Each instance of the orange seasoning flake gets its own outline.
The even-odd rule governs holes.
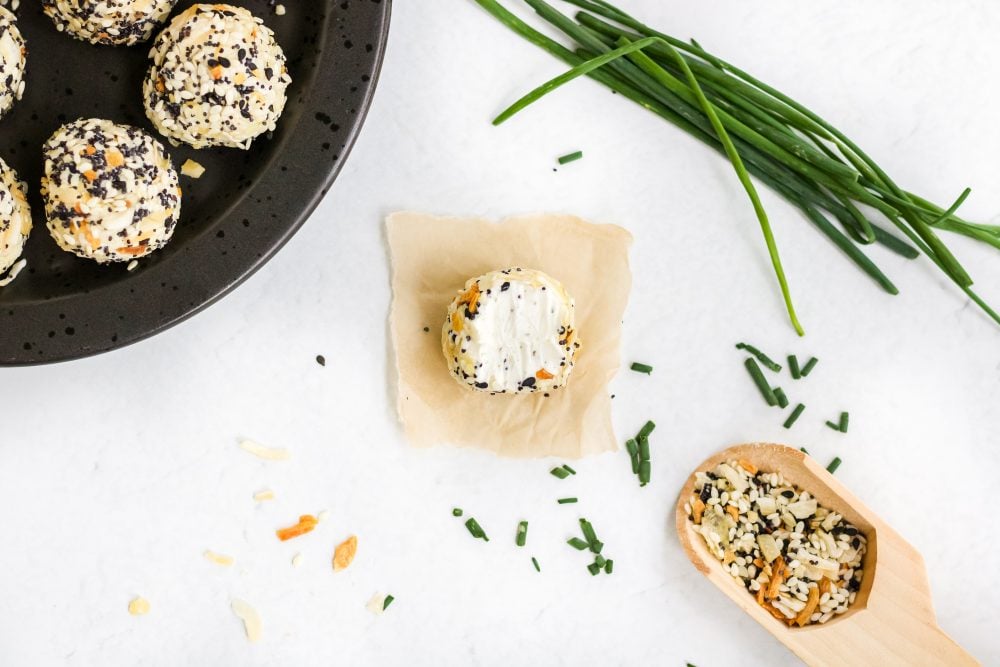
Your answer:
[[[316,527],[318,521],[313,515],[301,515],[297,524],[293,526],[277,530],[276,534],[279,540],[286,541],[310,532]]]
[[[347,568],[353,560],[356,554],[358,541],[356,536],[352,535],[346,540],[337,546],[335,549],[332,561],[334,571],[340,571]]]
[[[543,368],[542,368],[535,372],[535,377],[540,380],[546,380],[553,379],[554,375]]]

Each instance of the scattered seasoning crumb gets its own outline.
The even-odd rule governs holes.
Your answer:
[[[314,516],[310,515],[301,515],[297,524],[289,527],[276,530],[276,534],[279,540],[284,541],[295,538],[310,532],[314,529],[318,522]]]
[[[560,165],[564,165],[578,160],[583,157],[583,151],[576,151],[559,157],[557,160]]]
[[[143,597],[139,596],[131,600],[128,605],[128,611],[130,615],[137,616],[146,615],[150,610],[150,603]]]
[[[651,365],[636,362],[631,364],[630,369],[638,373],[642,373],[650,375],[653,369]]]
[[[262,633],[262,626],[260,618],[256,610],[244,600],[234,599],[231,602],[231,608],[234,614],[242,621],[247,639],[252,643],[259,641]]]
[[[347,539],[336,547],[334,553],[332,563],[334,572],[339,571],[347,568],[352,562],[356,554],[358,541],[356,536],[352,535]]]
[[[286,9],[285,5],[281,4],[279,4],[275,6],[275,14],[279,16],[282,16],[286,14]]]
[[[578,499],[575,497],[569,497],[565,498],[561,498],[557,500],[557,504],[570,504],[577,503]]]
[[[736,349],[743,350],[755,357],[762,364],[773,372],[779,372],[782,370],[782,366],[771,359],[764,353],[754,346],[742,342],[735,345]]]
[[[139,263],[137,259],[133,259],[127,264],[126,269],[126,270],[130,272],[135,270],[139,265]]]
[[[296,553],[291,560],[292,567],[299,567],[302,563],[304,559],[303,555],[300,553]]]
[[[813,357],[801,368],[801,376],[804,377],[808,376],[818,362],[818,358]]]
[[[463,516],[464,513],[462,509],[457,507],[452,509],[452,515],[455,517],[459,517]]]
[[[385,608],[385,600],[387,596],[379,592],[375,592],[365,607],[372,613],[376,615],[381,615]]]
[[[830,463],[827,467],[827,471],[833,475],[840,466],[842,462],[840,457],[835,457]]]
[[[257,502],[262,502],[272,500],[276,497],[273,491],[269,489],[263,489],[253,494],[253,500]]]
[[[321,354],[320,354],[315,357],[317,363],[321,366],[325,367],[326,363],[326,361],[325,357]]]
[[[204,166],[197,162],[191,159],[187,159],[183,164],[181,168],[181,173],[185,176],[196,179],[199,179],[206,171]]]
[[[387,609],[395,599],[391,593],[385,596],[382,609],[383,611]]]
[[[533,557],[531,559],[533,565],[537,572],[540,572],[540,566],[538,561],[537,558]]]
[[[230,556],[217,553],[211,550],[204,550],[203,556],[209,561],[221,566],[228,567],[234,563],[234,559]]]
[[[799,403],[794,409],[790,416],[786,420],[783,425],[785,429],[790,429],[805,409],[806,405]]]
[[[289,450],[282,448],[269,448],[249,439],[244,439],[239,442],[240,448],[249,453],[259,458],[267,460],[287,460],[291,457]]]

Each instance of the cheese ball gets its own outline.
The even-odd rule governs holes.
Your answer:
[[[143,87],[145,110],[151,122],[174,145],[183,142],[195,148],[221,146],[248,149],[255,138],[264,132],[273,131],[286,103],[286,89],[291,80],[286,68],[286,59],[271,30],[245,9],[228,5],[197,4],[175,17],[157,37],[150,53],[152,63]]]
[[[15,16],[8,10],[0,7],[0,118],[9,111],[16,101],[21,99],[25,87],[24,75],[27,51],[25,42],[16,24]]]
[[[512,393],[549,392],[565,385],[574,366],[575,357],[580,346],[574,322],[575,305],[573,299],[559,282],[541,271],[518,268],[510,268],[491,272],[469,280],[450,305],[442,336],[442,345],[452,376],[460,383],[474,390],[496,394]]]
[[[80,257],[91,259],[99,263],[128,262],[145,256],[163,247],[171,238],[180,213],[181,197],[177,174],[162,144],[137,128],[98,119],[82,119],[62,126],[44,145],[44,168],[41,188],[49,232],[61,248]]]
[[[42,0],[43,11],[53,20],[57,29],[78,39],[95,45],[128,46],[147,41],[172,10],[178,0]]]
[[[24,246],[32,228],[32,221],[24,183],[20,182],[15,171],[0,159],[0,288],[10,283],[25,265],[25,261],[20,259]]]

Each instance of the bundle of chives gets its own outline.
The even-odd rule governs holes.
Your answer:
[[[756,211],[790,320],[798,333],[802,334],[767,217],[748,175],[752,174],[795,206],[854,263],[891,295],[899,290],[857,246],[877,243],[911,260],[923,252],[989,316],[1000,325],[1000,316],[971,289],[972,279],[934,231],[940,229],[958,232],[1000,248],[1000,227],[969,223],[954,215],[968,190],[947,210],[900,188],[860,147],[814,112],[749,74],[703,50],[696,42],[684,42],[652,29],[604,0],[565,0],[581,9],[572,20],[543,0],[523,1],[575,43],[571,49],[534,29],[494,0],[475,0],[480,6],[516,33],[574,67],[569,72],[537,88],[499,115],[493,123],[499,124],[533,102],[578,76],[586,75],[663,118],[729,158]],[[873,208],[910,240],[905,242],[871,220],[857,205]],[[834,218],[844,231],[835,226],[827,216]]]

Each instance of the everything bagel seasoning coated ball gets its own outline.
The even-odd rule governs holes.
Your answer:
[[[443,350],[453,376],[459,382],[475,390],[493,393],[547,392],[564,386],[573,368],[580,345],[575,328],[575,302],[559,282],[541,271],[517,268],[491,272],[469,280],[450,306],[442,337]]]
[[[82,41],[97,45],[128,46],[147,41],[172,10],[178,0],[42,0],[43,10],[53,21],[60,32],[65,32]]]
[[[82,119],[62,126],[44,145],[44,169],[41,188],[49,231],[60,247],[80,257],[92,259],[99,263],[126,262],[143,257],[163,247],[171,238],[180,213],[181,197],[177,174],[162,144],[137,128],[97,119]]]
[[[0,288],[10,283],[25,264],[20,258],[26,241],[32,228],[30,208],[27,202],[25,185],[19,181],[16,172],[0,159]]]
[[[16,18],[9,10],[0,7],[0,118],[8,112],[16,101],[21,99],[25,87],[24,75],[27,51],[25,42],[16,24]]]
[[[197,148],[224,146],[248,149],[254,138],[267,131],[273,131],[286,103],[286,89],[291,80],[286,68],[286,59],[271,30],[245,9],[228,5],[197,4],[180,14],[157,36],[150,54],[152,64],[142,89],[147,115],[156,128],[174,144],[182,142]]]

